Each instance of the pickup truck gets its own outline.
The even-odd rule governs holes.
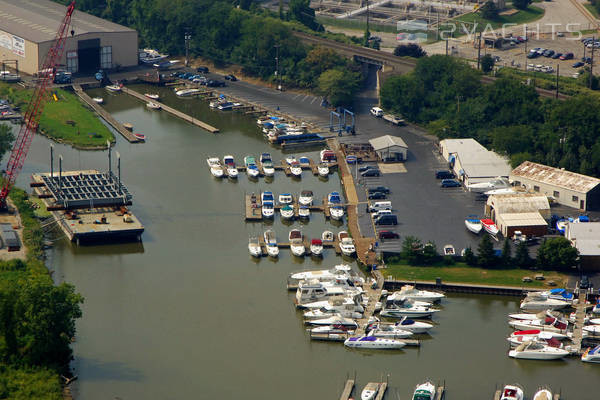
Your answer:
[[[397,116],[390,114],[384,114],[383,117],[384,120],[389,122],[393,124],[398,126],[403,125],[405,124],[405,120],[398,116]]]

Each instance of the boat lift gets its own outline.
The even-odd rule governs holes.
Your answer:
[[[350,134],[355,135],[355,114],[352,112],[344,108],[338,110],[338,112],[334,111],[330,111],[330,120],[329,129],[331,132],[338,131],[338,136],[342,136],[342,132],[345,131]],[[336,123],[334,126],[334,116],[336,119]]]

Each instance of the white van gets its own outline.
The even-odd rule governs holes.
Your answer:
[[[375,202],[369,206],[369,212],[377,212],[383,210],[392,210],[392,206],[391,201],[377,201]]]
[[[370,112],[373,116],[378,117],[382,117],[383,115],[383,111],[381,108],[377,107],[372,107],[374,108],[371,108]]]
[[[372,212],[372,216],[375,220],[376,219],[383,215],[391,215],[392,213],[392,211],[390,210],[377,210],[379,211]]]

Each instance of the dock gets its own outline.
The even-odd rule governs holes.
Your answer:
[[[442,383],[438,383],[437,387],[436,388],[436,393],[434,399],[435,400],[441,400],[444,398],[445,392],[445,381]]]
[[[340,397],[340,400],[349,400],[351,395],[354,388],[355,382],[353,379],[348,379],[345,384],[344,388]]]
[[[262,211],[262,204],[261,206],[259,195],[246,194],[244,203],[245,217],[245,221],[259,221],[263,220]],[[327,204],[327,197],[323,197],[323,204],[314,204],[308,207],[311,212],[323,212],[326,219],[330,218],[329,208]],[[294,201],[290,205],[294,210],[295,218],[299,218],[298,211],[299,205],[297,200],[298,196],[294,196]],[[274,205],[274,209],[278,211],[283,207],[279,204]],[[340,206],[346,207],[345,203]]]
[[[212,126],[191,116],[184,113],[166,105],[156,100],[151,99],[129,88],[123,87],[122,90],[123,92],[132,96],[146,103],[151,101],[156,104],[160,105],[161,109],[177,117],[193,124],[211,133],[218,133],[219,129]]]
[[[586,314],[587,304],[586,306],[587,292],[588,291],[579,289],[578,303],[576,307],[576,315],[572,338],[571,339],[573,343],[574,351],[575,354],[581,354],[582,346],[584,321]]]
[[[140,141],[133,133],[125,128],[122,123],[118,122],[115,118],[83,91],[83,88],[79,85],[75,84],[73,87],[74,91],[82,101],[83,101],[88,105],[109,124],[123,136],[127,140],[131,143],[136,143]]]
[[[384,382],[379,384],[379,389],[375,398],[375,400],[383,400],[384,397],[387,390],[387,386],[388,386],[387,382]]]

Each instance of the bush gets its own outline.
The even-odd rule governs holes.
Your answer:
[[[495,64],[494,58],[489,54],[485,54],[481,59],[481,68],[483,72],[487,74],[488,73],[492,71]]]
[[[413,43],[408,44],[402,44],[397,46],[394,50],[394,55],[399,56],[405,56],[409,57],[420,58],[426,56],[427,54],[420,45]]]

